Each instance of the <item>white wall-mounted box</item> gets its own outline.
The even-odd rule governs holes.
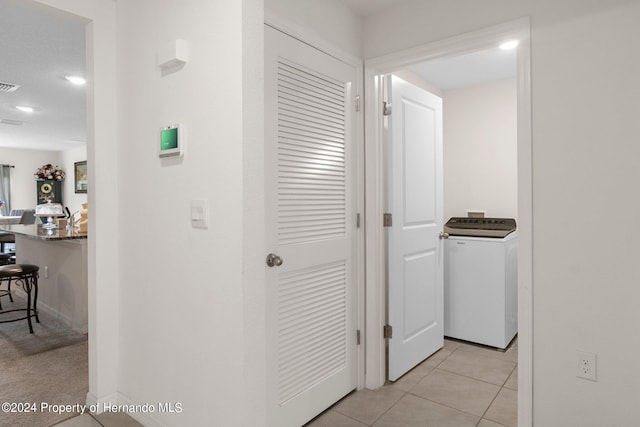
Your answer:
[[[156,54],[157,65],[162,69],[170,69],[182,66],[188,61],[188,45],[185,39],[176,39],[158,50]]]

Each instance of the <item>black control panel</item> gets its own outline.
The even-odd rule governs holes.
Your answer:
[[[459,217],[453,217],[445,224],[444,231],[451,235],[485,237],[504,237],[516,230],[516,221],[512,218],[481,218]]]

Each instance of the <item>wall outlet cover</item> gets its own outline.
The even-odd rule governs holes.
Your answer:
[[[597,373],[596,358],[596,354],[580,351],[576,351],[576,377],[592,381],[597,381]]]

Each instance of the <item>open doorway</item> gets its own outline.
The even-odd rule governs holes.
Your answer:
[[[517,423],[517,275],[517,231],[503,227],[517,221],[517,96],[515,51],[497,48],[411,66],[384,77],[389,80],[385,121],[388,181],[387,205],[395,220],[388,229],[387,322],[394,334],[387,339],[387,382],[427,401],[437,403],[485,420],[513,426]]]
[[[517,330],[517,231],[505,228],[507,224],[517,224],[517,65],[515,44],[510,49],[504,46],[408,66],[385,77],[386,103],[385,119],[387,180],[387,209],[396,219],[388,229],[387,322],[403,340],[388,339],[389,380],[395,380],[441,347],[443,335],[503,349],[512,341]],[[425,338],[434,334],[431,344],[414,345],[412,341]],[[508,259],[499,259],[507,246],[511,248]]]
[[[12,165],[10,191],[11,199],[5,199],[12,208],[2,222],[2,226],[10,226],[16,264],[36,264],[39,268],[38,288],[36,294],[39,323],[33,322],[33,333],[29,333],[23,320],[2,324],[1,355],[8,368],[2,371],[3,382],[15,384],[6,400],[19,401],[26,396],[38,396],[42,402],[84,404],[89,389],[88,366],[88,298],[86,237],[62,225],[39,238],[43,228],[22,212],[33,212],[37,204],[50,200],[68,208],[68,212],[79,212],[88,195],[74,191],[74,163],[87,160],[87,94],[83,80],[86,76],[86,23],[72,16],[34,2],[4,1],[0,7],[0,19],[4,39],[0,52],[5,59],[0,78],[5,84],[0,94],[0,157]],[[28,290],[17,281],[2,298],[3,320],[17,319],[10,312],[25,306]],[[13,424],[52,424],[65,419],[64,415],[51,413],[31,414],[26,412],[6,415]],[[61,232],[76,238],[75,242],[56,240]],[[42,381],[55,386],[42,389]],[[54,373],[45,366],[58,366]],[[9,290],[5,281],[3,288]]]
[[[518,398],[518,415],[526,426],[531,421],[531,354],[532,350],[531,289],[531,152],[529,70],[528,21],[523,20],[457,37],[392,55],[367,61],[365,81],[369,114],[367,118],[367,134],[376,142],[375,146],[367,145],[367,215],[368,219],[367,240],[369,244],[367,258],[367,388],[377,388],[386,381],[385,360],[386,343],[379,331],[384,329],[386,319],[384,310],[379,309],[387,304],[385,290],[386,232],[382,221],[370,220],[383,216],[386,208],[384,186],[386,182],[385,173],[385,150],[382,143],[384,133],[383,118],[383,75],[401,72],[416,74],[418,64],[490,50],[507,40],[517,39],[521,42],[517,50],[517,63],[514,83],[517,96],[517,201],[512,201],[511,205],[518,217],[520,249],[518,254],[519,326],[518,387],[520,391]],[[468,210],[483,208],[469,205]]]
[[[91,405],[114,400],[117,389],[118,335],[118,291],[117,280],[119,268],[119,252],[118,202],[118,181],[112,178],[118,174],[118,151],[112,142],[118,140],[117,133],[116,85],[117,71],[114,51],[115,29],[115,2],[64,2],[55,0],[20,1],[38,8],[47,8],[54,13],[84,24],[86,38],[85,43],[87,90],[87,161],[89,166],[87,170],[88,234],[86,251],[88,260],[86,273],[88,282],[88,369],[89,391],[86,396],[86,403]]]

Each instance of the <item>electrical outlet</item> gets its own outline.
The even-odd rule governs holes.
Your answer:
[[[576,377],[593,381],[597,381],[596,354],[592,353],[584,352],[580,351],[576,351],[576,358],[577,370]]]

